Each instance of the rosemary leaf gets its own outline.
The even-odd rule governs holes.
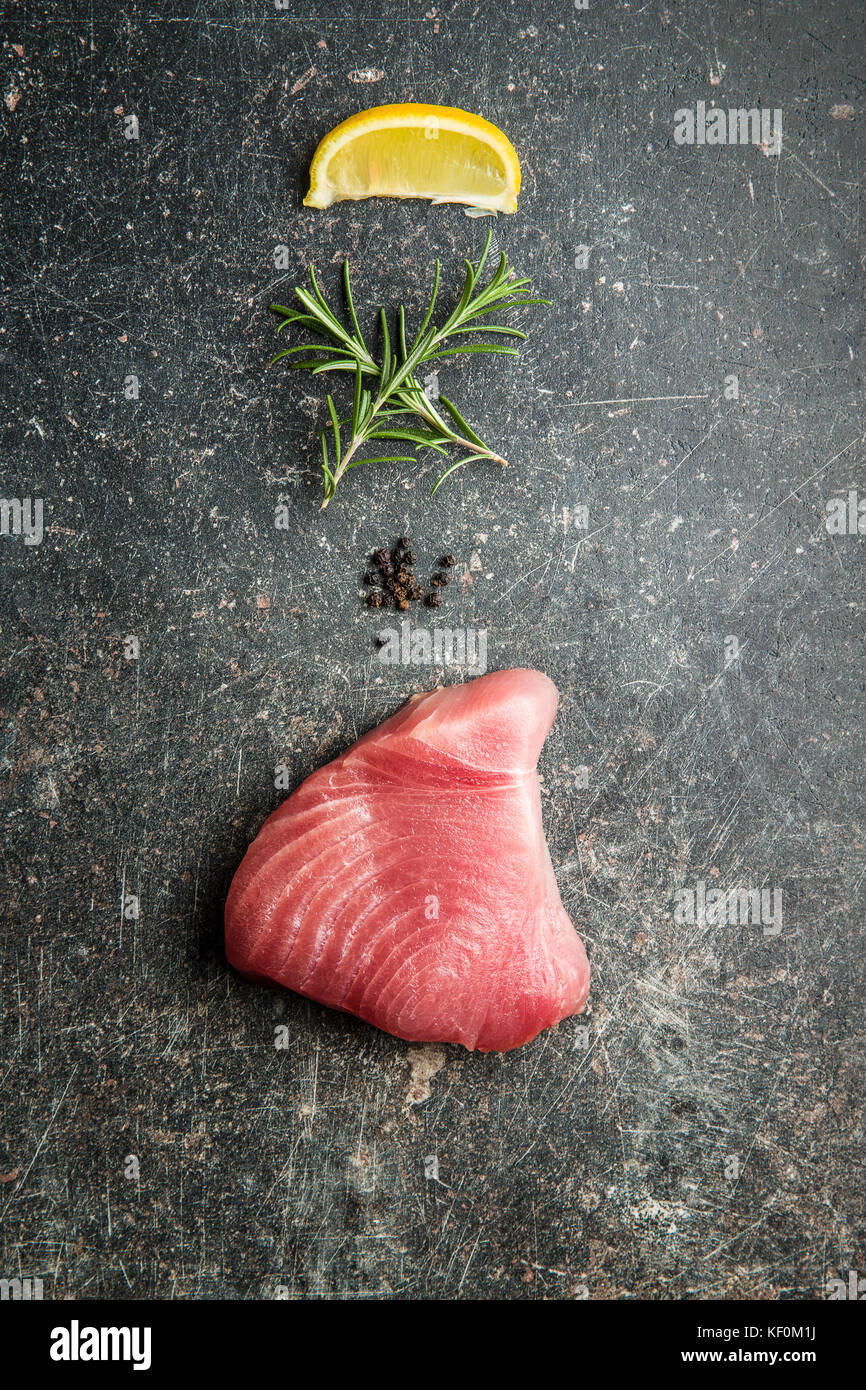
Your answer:
[[[332,396],[328,393],[327,402],[332,424],[334,438],[336,461],[338,469],[341,459],[340,434],[340,428],[336,410]]]
[[[446,409],[460,429],[464,431],[466,436],[477,445],[482,448],[486,447],[481,439],[473,431],[462,416],[454,404],[446,397],[440,396],[439,401]]]
[[[349,267],[349,263],[347,260],[344,264],[344,290],[351,319],[355,334],[358,341],[364,352],[368,352],[359,324],[355,310],[350,280]]]
[[[384,308],[380,310],[380,317],[383,339],[383,358],[381,372],[381,388],[386,388],[388,384],[391,365],[391,346],[386,314]]]
[[[450,465],[440,477],[432,489],[430,495],[433,496],[448,476],[467,463],[475,461],[477,455],[470,454]]]
[[[488,353],[519,356],[519,350],[515,348],[510,348],[500,344],[474,344],[472,345],[454,346],[429,354],[428,360],[445,357],[457,354],[478,353]]]
[[[344,466],[345,470],[366,464],[371,463],[404,462],[415,462],[415,456],[381,456],[377,457],[367,457],[353,460]]]

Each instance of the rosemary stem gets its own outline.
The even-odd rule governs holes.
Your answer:
[[[334,494],[337,486],[344,472],[353,456],[364,441],[363,436],[359,435],[353,437],[342,456],[339,466],[333,472],[333,490],[330,494],[324,496],[320,506],[320,510],[326,508],[330,499]]]
[[[362,431],[357,434],[353,435],[333,475],[334,481],[334,491],[353,456],[366,440],[366,433]],[[367,424],[368,428],[376,419],[377,414],[385,403],[386,398],[380,394],[372,406]],[[321,504],[320,509],[324,509],[328,504],[330,497],[326,495]],[[335,495],[332,491],[331,496]]]

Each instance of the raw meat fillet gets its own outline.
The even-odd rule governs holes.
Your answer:
[[[396,714],[306,780],[266,821],[234,876],[225,908],[226,950],[230,964],[251,979],[275,981],[315,1000],[351,1013],[406,1040],[453,1042],[484,1051],[512,1049],[585,1006],[590,972],[583,946],[562,905],[542,827],[536,761],[557,709],[557,689],[547,677],[532,670],[509,670],[414,697]]]

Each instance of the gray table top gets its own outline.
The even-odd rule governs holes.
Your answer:
[[[3,745],[1,1275],[40,1275],[52,1297],[747,1298],[814,1298],[863,1258],[862,1065],[862,537],[847,526],[849,489],[863,492],[863,11],[857,4],[574,4],[360,3],[348,19],[323,2],[79,6],[48,1],[13,18],[3,50],[3,497],[44,499],[42,544],[0,535]],[[247,985],[227,969],[220,936],[224,894],[245,847],[279,799],[273,768],[287,764],[292,785],[437,678],[426,668],[381,665],[358,586],[366,552],[406,531],[425,566],[446,548],[460,560],[447,621],[487,633],[489,667],[536,666],[556,680],[562,704],[541,760],[545,826],[563,895],[594,969],[589,1011],[508,1056],[409,1045],[289,993]],[[491,224],[453,207],[384,200],[305,210],[306,171],[318,138],[360,107],[407,99],[456,104],[495,120],[519,149],[524,179],[518,215],[495,220],[494,240],[554,305],[532,311],[520,361],[479,357],[441,365],[440,382],[512,466],[466,468],[430,500],[435,456],[350,474],[329,510],[318,512],[317,431],[325,424],[323,381],[266,367],[275,337],[266,302],[289,294],[314,259],[331,290],[348,254],[364,314],[401,299],[417,314],[437,255],[448,295]],[[677,144],[676,113],[701,104],[782,111],[782,153],[746,144]],[[780,893],[781,927],[680,921],[677,894],[703,885]],[[845,527],[828,531],[826,503],[845,498]]]

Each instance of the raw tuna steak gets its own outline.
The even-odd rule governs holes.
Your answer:
[[[590,970],[582,943],[563,909],[543,831],[536,761],[556,711],[557,691],[549,678],[532,670],[510,670],[414,697],[400,711],[305,781],[267,820],[235,874],[226,905],[226,951],[231,965],[251,979],[275,981],[324,1004],[349,1012],[406,1040],[453,1042],[484,1051],[514,1049],[585,1005]]]

